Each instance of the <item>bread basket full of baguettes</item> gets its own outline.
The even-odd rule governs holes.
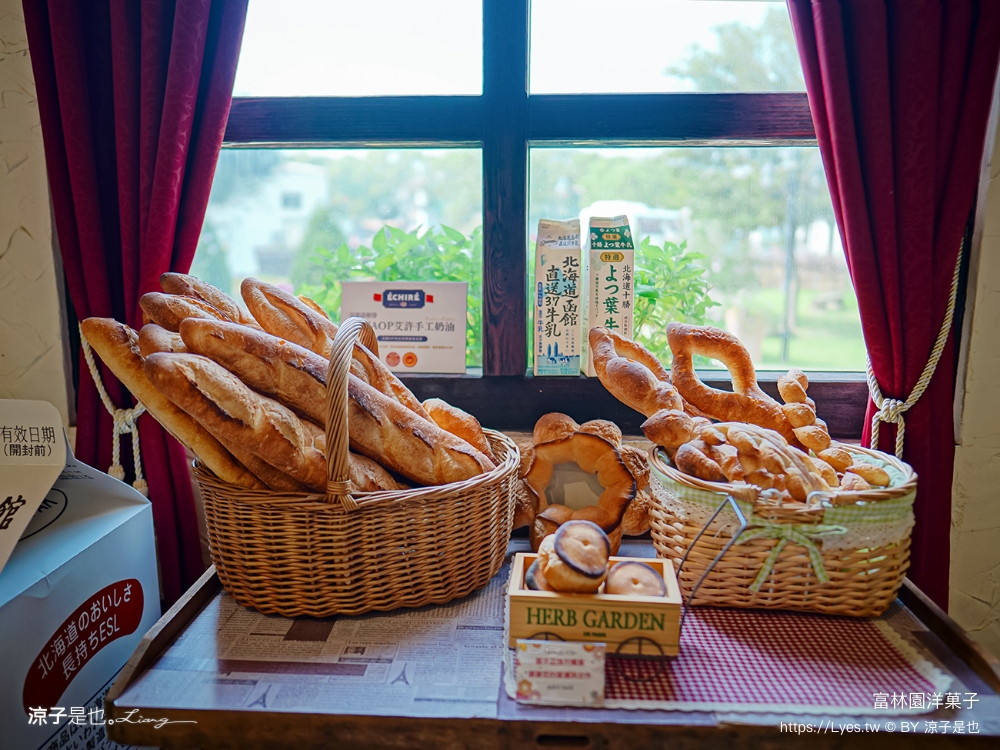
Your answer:
[[[659,556],[675,561],[682,590],[697,605],[785,609],[851,616],[878,616],[894,601],[908,567],[916,478],[912,468],[892,455],[832,440],[826,424],[816,416],[816,403],[807,395],[808,377],[794,369],[777,379],[780,402],[760,389],[750,355],[734,335],[716,328],[670,323],[666,332],[673,359],[669,373],[643,348],[599,327],[589,333],[598,375],[613,394],[648,417],[641,430],[654,445],[648,457],[656,488],[649,513],[652,539]],[[732,376],[732,392],[706,386],[693,368],[695,355],[723,361]]]
[[[519,454],[516,445],[501,433],[481,429],[475,418],[435,398],[421,404],[379,360],[375,335],[367,321],[352,317],[337,327],[310,301],[256,280],[245,280],[242,291],[251,316],[224,293],[192,277],[168,273],[162,281],[166,294],[148,294],[140,301],[146,322],[139,333],[109,319],[89,319],[82,325],[86,340],[155,418],[199,456],[193,471],[203,496],[212,558],[223,586],[240,603],[263,612],[292,616],[350,615],[452,601],[486,585],[502,565],[511,528]]]

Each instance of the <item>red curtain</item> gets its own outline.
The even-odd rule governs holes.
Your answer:
[[[817,136],[859,306],[864,335],[874,374],[885,397],[905,401],[921,375],[945,316],[949,287],[977,187],[1000,45],[1000,3],[971,0],[788,0]],[[905,415],[905,459],[919,475],[909,577],[940,605],[948,607],[952,475],[954,458],[953,407],[956,369],[951,336],[925,394]],[[881,425],[878,448],[894,453],[895,427]],[[870,400],[864,442],[869,442],[874,405]]]
[[[24,0],[23,6],[39,106],[56,228],[69,293],[78,318],[111,317],[137,327],[141,324],[140,295],[159,289],[158,276],[167,271],[187,272],[194,255],[228,114],[246,11],[246,0],[104,0]],[[143,465],[152,502],[163,597],[170,604],[204,570],[185,452],[148,414],[139,419]],[[111,463],[111,423],[81,356],[80,381],[77,396],[77,457],[105,471]],[[126,408],[134,401],[105,367],[101,375],[114,404]]]

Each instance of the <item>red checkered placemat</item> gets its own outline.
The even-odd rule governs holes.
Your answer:
[[[884,620],[731,609],[692,608],[685,619],[679,656],[671,660],[636,660],[609,655],[606,671],[606,701],[639,704],[635,707],[701,709],[720,710],[723,706],[747,710],[849,709],[853,712],[875,711],[876,694],[886,696],[880,712],[893,705],[893,696],[908,696],[896,706],[908,706],[910,694],[932,695],[946,688],[950,679],[918,654]]]

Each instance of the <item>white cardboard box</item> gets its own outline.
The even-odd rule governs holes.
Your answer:
[[[363,317],[372,325],[379,343],[379,357],[393,372],[436,373],[466,373],[467,286],[465,282],[346,282],[342,283],[341,321],[351,317]]]
[[[131,487],[75,460],[67,448],[67,464],[21,536],[0,576],[0,745],[11,750],[110,748],[119,746],[107,740],[102,711],[104,694],[139,642],[161,613],[150,502]],[[32,708],[45,710],[45,724],[29,723]],[[62,709],[63,717],[55,719],[56,709]]]
[[[586,321],[582,337],[585,354],[581,360],[582,370],[589,377],[596,377],[588,339],[590,329],[599,326],[611,329],[626,339],[634,338],[634,279],[635,267],[633,238],[626,215],[608,218],[592,217],[588,234],[586,258],[588,287],[585,295]]]

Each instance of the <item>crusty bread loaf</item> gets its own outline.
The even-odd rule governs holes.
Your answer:
[[[374,388],[389,397],[395,400],[427,421],[433,421],[418,399],[414,395],[375,354],[361,344],[356,341],[353,353],[353,362],[358,363],[364,371],[364,377],[357,374],[352,367],[352,372]]]
[[[321,490],[326,486],[326,461],[323,453],[314,446],[312,437],[295,414],[276,401],[255,392],[222,366],[205,357],[193,354],[155,353],[145,360],[145,371],[151,382],[172,401],[214,434],[224,436],[227,440],[245,447],[263,460],[311,488]]]
[[[462,439],[446,432],[429,420],[425,420],[352,374],[349,379],[350,414],[348,425],[352,449],[420,484],[433,485],[466,479],[494,468],[493,462]],[[191,351],[205,354],[240,376],[252,388],[275,397],[319,423],[325,423],[326,377],[327,363],[314,353],[266,334],[230,324],[187,319],[181,326],[181,334]]]
[[[238,304],[231,296],[209,283],[190,275],[177,273],[166,273],[160,276],[161,287],[165,293],[193,298],[207,303],[220,311],[230,320],[248,325],[255,325],[256,321],[245,311]]]
[[[461,438],[495,462],[491,447],[478,420],[474,416],[455,407],[440,399],[426,399],[422,404],[433,422],[439,427],[448,432]]]
[[[140,351],[143,357],[159,352],[183,353],[187,350],[179,333],[172,332],[154,323],[150,323],[143,326],[138,335],[138,340]]]
[[[195,319],[187,319],[180,324],[181,336],[190,351],[206,356],[238,375],[242,381],[252,388],[276,399],[298,413],[319,424],[325,424],[325,386],[328,363],[319,356],[298,345],[283,340],[262,331],[256,331],[237,324]]]
[[[348,463],[349,481],[353,484],[355,492],[370,492],[384,490],[396,490],[400,488],[390,474],[376,462],[364,456],[348,451]],[[313,446],[325,455],[327,442],[325,431],[317,425],[307,420],[303,420],[302,424],[313,440]]]
[[[328,314],[326,312],[317,302],[305,295],[297,295],[297,299],[318,314],[327,319],[330,319]]]
[[[193,451],[206,466],[222,480],[242,487],[263,489],[264,485],[242,465],[210,434],[185,412],[178,408],[150,382],[144,372],[137,334],[127,326],[108,318],[88,318],[81,325],[84,336],[101,359],[164,428]]]
[[[143,295],[138,302],[144,314],[144,321],[147,316],[150,322],[156,323],[169,331],[177,332],[181,321],[187,318],[202,318],[220,320],[230,320],[226,315],[210,304],[199,299],[155,292],[151,292]]]
[[[247,277],[241,287],[244,300],[265,331],[277,337],[293,342],[327,359],[330,355],[333,340],[339,327],[324,316],[317,313],[299,299],[273,285]],[[426,420],[431,420],[419,401],[376,355],[356,341],[353,353],[354,360],[363,368],[363,373],[353,366],[352,372],[374,388],[399,402]]]
[[[350,481],[358,492],[369,492],[385,490],[397,490],[402,488],[383,467],[371,459],[353,452],[349,452],[349,473]]]
[[[329,358],[333,340],[339,328],[331,320],[317,313],[296,297],[273,285],[251,278],[245,278],[241,285],[241,294],[251,313],[265,331],[304,347],[324,357]]]
[[[245,447],[224,437],[219,437],[220,442],[245,466],[270,489],[281,492],[310,492],[310,488],[289,475],[272,466]]]
[[[386,396],[351,374],[348,379],[348,420],[350,443],[352,448],[407,478],[424,485],[436,485],[465,480],[495,468],[494,462],[460,438],[445,431],[432,422],[421,418],[396,401]]]

